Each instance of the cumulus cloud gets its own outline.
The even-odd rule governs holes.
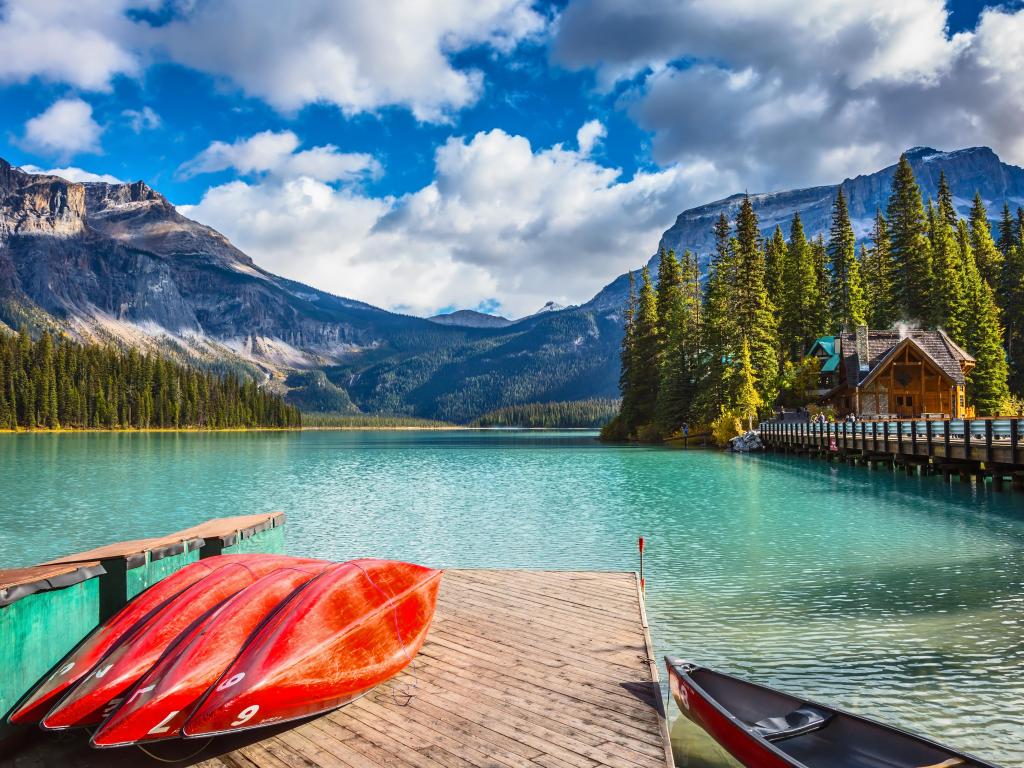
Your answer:
[[[176,62],[226,78],[251,95],[261,98],[284,113],[314,103],[335,104],[348,114],[374,111],[388,105],[404,105],[422,121],[439,121],[476,100],[482,90],[482,75],[478,71],[455,69],[449,54],[483,44],[507,53],[523,39],[536,34],[545,26],[545,19],[532,9],[530,0],[448,0],[443,3],[384,1],[367,4],[361,0],[322,0],[300,4],[263,0],[221,0],[192,6],[175,21],[153,31],[153,42]]]
[[[179,175],[186,179],[200,174],[216,172],[232,168],[242,174],[268,173],[281,178],[307,177],[322,182],[350,181],[362,178],[379,176],[383,169],[375,158],[365,153],[342,153],[336,146],[328,144],[297,152],[300,140],[292,131],[265,131],[231,143],[216,141],[179,169]]]
[[[974,31],[949,34],[948,13],[942,0],[866,0],[858,3],[830,0],[809,4],[794,0],[695,0],[685,3],[660,0],[639,4],[625,0],[572,0],[558,21],[552,48],[553,60],[571,68],[594,68],[604,88],[623,87],[621,102],[640,126],[652,132],[654,157],[660,163],[711,161],[736,173],[753,189],[831,182],[893,162],[901,150],[920,143],[945,148],[988,144],[1010,162],[1024,163],[1022,78],[1024,49],[1020,44],[1024,10],[985,9]]]
[[[135,25],[124,15],[127,9],[148,4],[125,0],[7,0],[0,7],[0,81],[24,82],[36,76],[54,82],[65,83],[89,90],[109,90],[112,78],[119,74],[134,75],[139,71],[139,61],[129,42]]]
[[[585,156],[590,154],[595,145],[604,139],[607,134],[606,127],[597,119],[586,122],[577,132],[577,143],[580,154]]]
[[[134,133],[138,134],[145,130],[151,130],[159,127],[162,122],[160,117],[150,106],[144,106],[142,110],[126,109],[122,112],[122,116],[126,118],[129,126]]]
[[[0,3],[0,81],[25,82],[35,77],[91,90],[108,90],[118,75],[139,76],[152,61],[167,60],[216,76],[286,113],[319,102],[338,106],[347,114],[373,112],[388,106],[405,106],[421,121],[445,121],[456,111],[474,102],[482,92],[483,78],[479,70],[456,68],[450,56],[480,45],[506,55],[522,41],[540,35],[548,20],[532,8],[532,0],[448,0],[438,3],[385,0],[368,4],[359,0],[310,0],[300,3],[282,3],[275,0],[221,0],[171,3],[174,13],[169,23],[151,24],[130,12],[160,10],[166,3],[156,0],[7,0]],[[139,128],[146,127],[147,114],[141,110]]]
[[[267,176],[251,182],[236,181],[209,189],[199,204],[181,210],[225,233],[265,268],[340,294],[415,313],[430,314],[443,307],[474,307],[495,300],[501,312],[516,316],[530,313],[550,299],[566,305],[587,300],[612,277],[647,260],[659,237],[681,209],[735,189],[738,180],[707,162],[624,177],[618,169],[598,164],[583,152],[562,147],[534,148],[526,138],[495,129],[466,138],[452,137],[436,151],[434,181],[415,192],[396,198],[367,196],[347,187],[339,189],[307,175]]]
[[[31,164],[27,164],[20,167],[25,173],[58,176],[72,182],[102,182],[116,184],[124,183],[122,180],[110,174],[91,172],[78,167],[69,167],[45,169]]]
[[[65,98],[57,101],[44,111],[26,122],[23,144],[31,150],[60,157],[67,158],[79,153],[97,153],[101,151],[99,141],[103,128],[92,118],[92,107],[80,98]]]

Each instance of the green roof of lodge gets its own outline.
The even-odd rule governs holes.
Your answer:
[[[815,340],[808,351],[808,356],[814,355],[815,351],[819,348],[826,353],[828,357],[823,364],[821,370],[822,373],[829,373],[837,371],[840,363],[840,356],[835,350],[835,336],[824,336]]]
[[[813,354],[815,349],[820,346],[830,357],[835,354],[835,336],[825,336],[817,339],[812,345],[808,353],[809,354]]]

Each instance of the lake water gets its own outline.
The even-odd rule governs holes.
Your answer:
[[[0,435],[0,566],[23,565],[109,542],[170,532],[213,517],[279,509],[286,511],[290,553],[340,559],[369,555],[407,559],[431,565],[636,570],[636,536],[647,537],[648,613],[658,653],[671,652],[798,693],[897,723],[1010,766],[1024,764],[1024,496],[802,459],[599,445],[590,434],[521,432],[307,432],[289,433]],[[703,737],[679,722],[673,729],[680,766],[728,765]]]

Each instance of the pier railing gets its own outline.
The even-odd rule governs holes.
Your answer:
[[[788,422],[767,421],[760,424],[758,430],[762,442],[769,447],[816,449],[837,452],[857,451],[911,457],[936,457],[952,460],[1021,465],[1021,418],[986,418],[982,419],[895,419],[832,423]]]

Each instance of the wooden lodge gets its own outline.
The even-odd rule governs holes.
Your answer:
[[[818,387],[813,393],[823,405],[831,405],[840,418],[853,414],[860,418],[886,419],[947,418],[971,418],[974,410],[967,406],[965,392],[966,376],[974,367],[976,360],[941,330],[872,330],[860,325],[855,332],[817,339],[807,353],[821,360]]]

